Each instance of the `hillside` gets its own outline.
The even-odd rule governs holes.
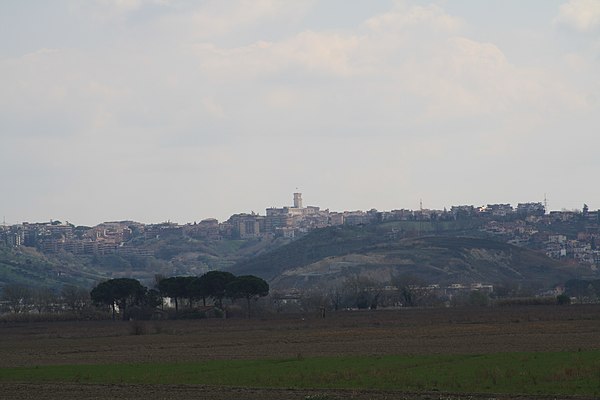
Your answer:
[[[83,287],[90,287],[98,281],[106,278],[102,273],[86,268],[71,257],[67,256],[60,258],[47,256],[38,252],[34,249],[23,246],[19,248],[11,248],[0,245],[0,287],[9,284],[20,284],[28,286],[45,287],[57,289],[66,284],[70,284]]]
[[[234,274],[252,273],[268,279],[274,288],[305,287],[325,287],[337,285],[352,276],[362,276],[383,284],[391,282],[394,277],[409,274],[424,282],[440,284],[484,282],[493,284],[515,282],[544,287],[548,287],[579,275],[584,271],[576,267],[566,266],[538,252],[481,237],[477,238],[461,236],[460,230],[442,232],[434,236],[416,237],[394,234],[384,226],[360,227],[328,228],[314,232],[290,244],[258,257],[238,263],[231,270]]]
[[[407,221],[394,222],[353,226],[334,226],[315,230],[304,236],[286,245],[252,258],[240,261],[228,269],[234,273],[250,271],[267,279],[273,279],[284,271],[289,269],[308,265],[328,257],[363,253],[373,246],[396,241],[403,238],[420,236],[421,234],[454,236],[471,235],[476,233],[475,227],[472,221],[457,221],[438,223]]]
[[[24,246],[17,248],[0,247],[0,285],[11,283],[59,288],[66,282],[89,288],[99,281],[110,278],[127,277],[138,279],[147,286],[153,285],[156,276],[199,275],[214,269],[230,271],[237,275],[254,274],[268,280],[273,288],[315,288],[340,284],[349,277],[363,276],[381,284],[389,284],[396,277],[409,274],[423,282],[441,284],[478,282],[487,283],[523,283],[546,287],[574,278],[593,275],[590,269],[583,270],[578,267],[564,265],[548,258],[542,253],[500,242],[480,230],[481,221],[473,220],[452,221],[397,221],[354,226],[336,226],[315,230],[296,240],[266,237],[249,239],[203,240],[183,235],[163,235],[148,239],[142,236],[135,236],[124,245],[135,248],[144,255],[107,254],[101,255],[76,255],[64,252],[48,255]]]
[[[94,270],[111,278],[128,277],[134,278],[149,286],[154,285],[155,275],[170,276],[199,276],[210,270],[226,270],[237,262],[246,259],[259,255],[289,242],[289,240],[281,238],[275,239],[266,238],[238,240],[224,240],[212,241],[181,237],[166,237],[164,238],[141,241],[135,246],[154,256],[129,256],[114,254],[99,256],[74,256],[79,260]]]
[[[77,255],[66,252],[50,254],[41,253],[34,248],[25,246],[15,247],[7,247],[0,244],[0,288],[7,284],[21,284],[33,287],[47,287],[59,290],[66,282],[89,289],[99,281],[113,278],[128,277],[138,279],[144,284],[150,286],[154,284],[156,275],[170,276],[181,275],[200,275],[210,270],[216,269],[221,270],[226,269],[240,260],[250,258],[289,242],[289,239],[279,238],[275,239],[267,238],[239,240],[221,240],[217,241],[199,240],[179,236],[175,237],[166,237],[147,240],[135,239],[127,244],[152,256],[122,255],[117,254]]]

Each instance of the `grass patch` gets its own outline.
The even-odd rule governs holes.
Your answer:
[[[218,360],[194,363],[161,363],[110,365],[74,365],[0,369],[0,382],[69,382],[92,383],[189,384],[202,384],[223,386],[296,388],[349,388],[418,391],[433,391],[472,393],[477,392],[523,394],[574,394],[592,396],[600,396],[600,351],[536,353],[505,353],[482,355],[391,356],[375,357],[332,357],[254,360]]]

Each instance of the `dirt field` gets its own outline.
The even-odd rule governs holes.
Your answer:
[[[308,316],[282,316],[256,320],[243,319],[182,321],[13,323],[0,325],[0,367],[70,364],[197,361],[210,359],[306,357],[328,355],[439,354],[473,354],[518,351],[550,351],[588,349],[600,349],[600,306],[532,306],[519,307],[472,309],[410,309],[391,311],[342,312],[328,315],[325,319]],[[270,390],[161,385],[47,385],[24,383],[20,384],[1,384],[2,398],[25,399],[125,398],[138,399],[162,398],[245,399],[303,399],[310,394],[326,394],[331,398],[380,399],[433,399],[460,398],[449,394],[402,394],[393,392]],[[478,399],[520,398],[483,395],[460,397]]]
[[[202,386],[168,385],[120,385],[68,384],[8,384],[1,387],[3,399],[23,400],[28,399],[60,399],[69,400],[92,399],[103,400],[124,399],[137,400],[160,399],[171,400],[192,399],[227,400],[303,400],[310,396],[324,396],[328,399],[335,400],[351,399],[360,400],[512,400],[524,400],[528,399],[543,400],[558,400],[552,396],[513,396],[482,394],[473,394],[467,395],[443,393],[408,393],[388,391],[331,390],[271,389],[223,388]],[[567,397],[561,396],[560,399],[579,400],[592,400],[584,397]]]

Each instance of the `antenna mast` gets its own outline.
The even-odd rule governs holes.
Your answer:
[[[419,238],[422,234],[423,226],[423,210],[422,197],[420,200],[420,206],[419,225],[419,230],[418,234]]]

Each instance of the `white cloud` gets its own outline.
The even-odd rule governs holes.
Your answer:
[[[567,131],[571,140],[578,140],[590,154],[599,140],[588,132],[598,125],[597,101],[590,95],[598,92],[597,47],[584,54],[576,47],[552,59],[558,48],[552,41],[541,41],[553,49],[544,61],[525,65],[515,58],[514,44],[493,42],[493,35],[475,34],[469,23],[437,6],[412,6],[407,1],[380,15],[372,13],[344,28],[305,23],[302,18],[311,18],[310,3],[242,0],[234,2],[170,3],[167,8],[143,9],[154,2],[139,1],[101,4],[116,19],[101,21],[90,28],[99,42],[83,40],[72,46],[57,41],[55,50],[43,50],[20,57],[0,57],[0,76],[4,77],[0,100],[1,170],[8,171],[18,162],[45,172],[33,181],[60,182],[63,173],[76,180],[65,195],[53,191],[54,185],[46,184],[44,194],[77,208],[79,191],[99,196],[108,189],[122,193],[133,204],[147,205],[142,195],[151,187],[163,187],[152,206],[126,209],[138,215],[119,215],[153,222],[164,218],[178,219],[169,212],[202,218],[241,210],[234,188],[251,192],[253,209],[258,212],[275,193],[303,185],[308,193],[335,200],[312,203],[328,207],[406,207],[403,198],[434,195],[437,186],[449,193],[454,190],[448,175],[465,176],[484,185],[489,176],[516,175],[542,159],[564,160],[558,138]],[[21,190],[37,186],[14,183],[5,171],[6,183]],[[481,191],[504,194],[491,183]],[[214,194],[197,192],[197,187],[211,187]],[[59,160],[53,156],[57,150],[70,156]],[[385,204],[370,202],[377,197],[390,199]],[[105,207],[118,209],[121,198]],[[532,48],[532,61],[542,52]],[[463,186],[460,193],[478,194]],[[357,198],[355,205],[343,203],[349,198]],[[560,173],[551,179],[565,179]]]
[[[94,127],[106,127],[108,123],[144,126],[168,126],[185,130],[209,117],[247,127],[258,120],[274,118],[268,112],[282,107],[294,110],[302,121],[315,121],[325,118],[341,128],[344,124],[346,110],[353,108],[364,110],[364,122],[369,125],[381,123],[381,118],[388,118],[388,124],[421,125],[461,118],[485,117],[520,111],[525,105],[532,115],[554,109],[585,107],[585,102],[561,77],[539,69],[521,68],[511,63],[496,45],[467,38],[460,34],[460,21],[437,6],[419,7],[398,6],[391,12],[372,17],[358,30],[337,32],[305,30],[291,36],[234,47],[225,47],[210,42],[194,43],[194,38],[182,37],[182,41],[167,49],[160,43],[153,53],[140,52],[135,42],[127,43],[108,52],[44,51],[22,58],[11,73],[19,79],[12,80],[30,88],[14,87],[11,96],[3,96],[6,103],[17,101],[44,107],[50,112],[65,116],[66,103]],[[251,23],[280,14],[288,15],[294,7],[286,8],[278,2],[264,1],[257,4],[253,13],[250,1],[240,1],[240,10],[230,10],[219,3],[208,3],[201,13],[207,18],[212,15],[222,15],[222,20],[233,26],[235,21]],[[127,10],[139,6],[136,2],[117,4]],[[196,22],[198,13],[180,17]],[[433,25],[440,28],[436,35],[427,35]],[[240,122],[241,114],[254,120]],[[269,135],[268,131],[261,129],[261,135]],[[209,31],[222,32],[219,27]]]
[[[305,76],[324,75],[330,77],[347,77],[353,75],[356,71],[356,53],[361,44],[361,38],[355,35],[346,35],[335,33],[304,31],[293,36],[276,42],[259,41],[246,46],[231,48],[222,48],[211,45],[204,44],[193,46],[192,51],[198,61],[203,72],[227,80],[246,80],[269,77],[275,74],[292,73],[300,73]]]
[[[129,14],[139,10],[144,4],[144,0],[94,0],[92,1],[80,2],[72,4],[72,9],[76,11],[79,15],[90,18],[95,21],[103,23],[108,23],[117,21],[124,22]]]
[[[596,0],[571,0],[561,6],[559,10],[559,15],[555,18],[555,23],[568,26],[576,30],[583,32],[595,31],[600,25],[600,1]]]
[[[293,128],[306,134],[320,132],[314,124],[320,122],[333,135],[337,130],[358,131],[360,126],[377,127],[376,132],[387,135],[390,127],[399,124],[409,130],[416,126],[421,128],[467,118],[489,118],[509,121],[528,120],[534,125],[548,112],[560,113],[566,110],[586,110],[586,99],[559,74],[548,69],[521,67],[511,62],[496,44],[477,41],[461,35],[457,19],[432,6],[428,7],[399,8],[390,13],[371,18],[359,30],[334,32],[308,30],[274,41],[257,41],[248,45],[229,48],[207,43],[186,47],[199,67],[200,75],[227,87],[234,84],[238,87],[239,99],[233,100],[229,95],[222,95],[218,110],[228,109],[227,118],[246,128],[255,124],[261,136],[280,135],[278,130],[285,122],[276,122],[283,114],[275,116],[270,113],[288,109],[287,120]],[[434,35],[429,35],[431,23],[444,27]],[[344,127],[359,115],[361,119],[350,129]],[[246,96],[252,96],[251,103],[242,99]],[[409,22],[391,23],[392,19]]]
[[[199,43],[206,43],[230,35],[236,34],[248,37],[243,38],[251,41],[254,34],[253,30],[262,28],[266,26],[281,27],[296,23],[307,13],[315,0],[299,1],[255,0],[237,0],[229,1],[209,0],[183,12],[169,14],[162,17],[156,22],[156,27],[164,35],[171,37],[175,36],[177,41],[183,38],[188,41]]]
[[[304,67],[309,71],[326,71],[338,76],[346,76],[352,74],[351,58],[360,44],[360,39],[352,35],[344,35],[325,33],[317,33],[310,31],[303,32],[278,47],[275,52],[275,57],[280,58],[287,59]]]
[[[463,25],[460,19],[447,14],[443,9],[436,5],[407,7],[404,3],[398,3],[396,7],[391,11],[368,19],[364,24],[370,29],[376,31],[398,30],[416,27],[421,28],[425,27],[440,31],[451,32],[455,32]]]

